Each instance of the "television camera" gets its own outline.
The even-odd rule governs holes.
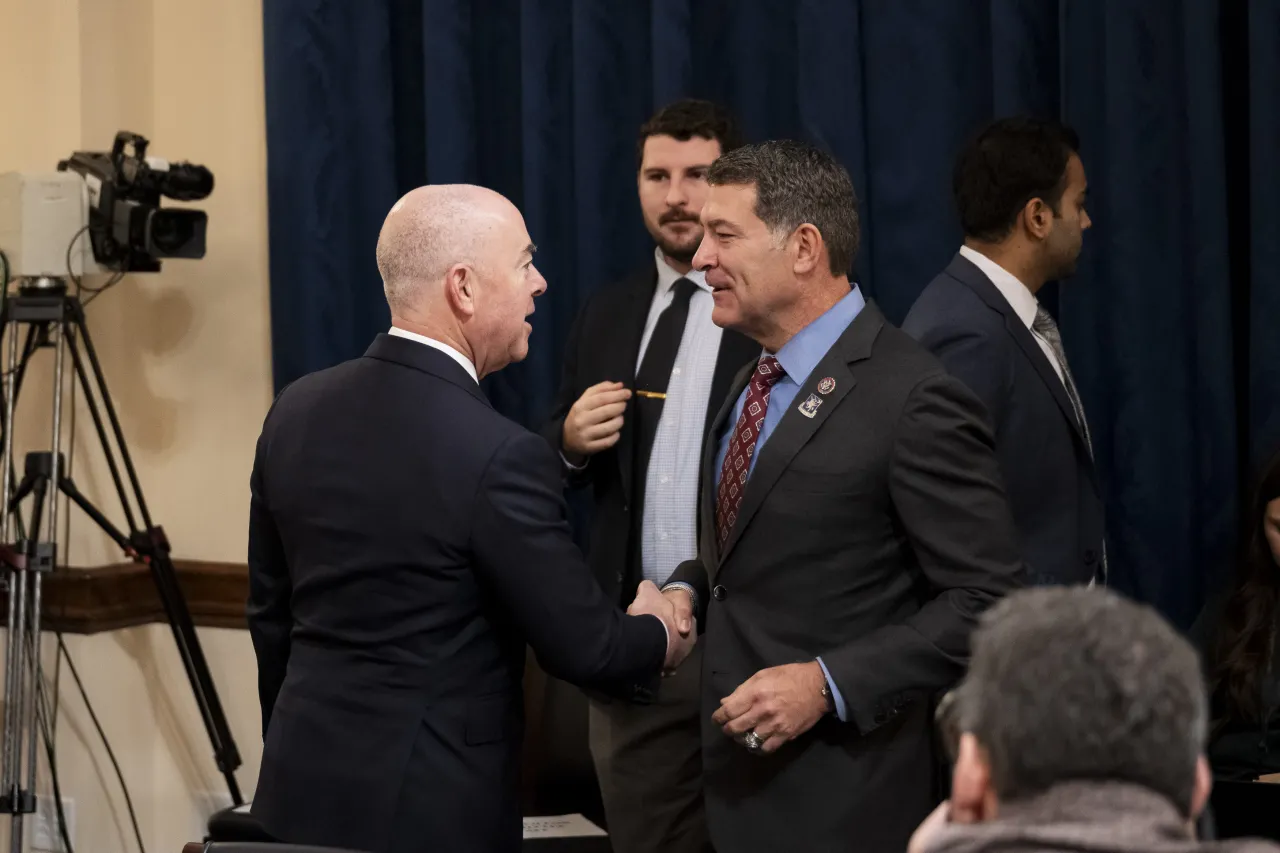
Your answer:
[[[213,189],[213,175],[207,167],[186,162],[172,163],[147,155],[147,138],[121,130],[109,152],[78,151],[59,163],[56,172],[0,174],[0,377],[4,391],[0,428],[4,432],[0,473],[0,570],[8,596],[0,812],[12,815],[10,850],[22,850],[22,818],[35,810],[36,743],[45,711],[40,660],[42,579],[58,566],[58,495],[65,495],[107,534],[132,561],[148,566],[213,748],[215,760],[236,805],[243,803],[234,774],[241,762],[177,578],[164,529],[153,523],[86,325],[80,290],[102,291],[83,284],[84,275],[114,273],[111,283],[128,273],[155,273],[166,259],[200,259],[206,254],[207,214],[194,208],[161,206],[162,197],[183,202],[205,199]],[[63,388],[68,370],[77,378],[126,520],[125,529],[118,528],[76,488],[61,453]],[[43,349],[53,349],[52,450],[27,453],[19,480],[12,428],[18,395],[32,357]],[[29,524],[23,525],[21,503],[31,497]]]

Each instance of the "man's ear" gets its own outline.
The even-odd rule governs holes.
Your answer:
[[[796,256],[793,266],[794,273],[799,276],[808,275],[818,268],[822,257],[824,245],[821,234],[815,226],[809,223],[802,223],[792,234],[790,239],[795,248]]]
[[[475,314],[476,306],[475,302],[477,278],[474,269],[465,264],[455,264],[446,271],[444,283],[446,298],[452,310],[461,318],[470,318]]]
[[[1212,791],[1213,783],[1212,771],[1206,758],[1203,754],[1197,758],[1195,781],[1192,797],[1190,818],[1194,821],[1200,816],[1207,805]]]
[[[1047,238],[1052,228],[1055,217],[1054,210],[1039,197],[1031,199],[1024,207],[1022,216],[1025,227],[1031,236],[1039,241]]]
[[[989,758],[973,734],[966,732],[960,736],[957,758],[954,767],[951,800],[951,821],[957,823],[976,823],[993,819],[996,811],[996,798],[992,788]]]

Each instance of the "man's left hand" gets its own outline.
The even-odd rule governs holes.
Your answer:
[[[761,670],[721,701],[721,706],[711,718],[726,734],[740,741],[753,730],[763,743],[762,751],[769,754],[812,728],[827,711],[826,699],[822,694],[825,678],[820,664],[815,661],[810,663],[790,664]]]

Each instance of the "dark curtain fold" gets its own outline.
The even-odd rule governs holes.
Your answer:
[[[558,380],[560,355],[575,312],[591,292],[647,260],[651,250],[635,201],[635,132],[655,107],[687,94],[718,99],[735,109],[749,139],[800,136],[828,148],[849,168],[860,196],[863,242],[854,273],[895,322],[956,249],[961,238],[950,198],[950,163],[966,136],[994,116],[1027,111],[1063,117],[1080,131],[1094,221],[1076,277],[1046,291],[1045,300],[1058,314],[1094,432],[1108,506],[1114,585],[1185,625],[1196,615],[1206,584],[1230,556],[1240,491],[1255,461],[1280,440],[1280,216],[1272,200],[1280,194],[1280,5],[1268,0],[992,0],[955,3],[932,0],[579,0],[264,0],[274,367],[277,385],[359,353],[388,322],[372,253],[381,219],[398,194],[424,182],[475,182],[505,193],[524,211],[550,291],[538,304],[530,357],[484,382],[498,409],[531,426],[543,417]]]
[[[1143,600],[1156,602],[1179,622],[1189,623],[1198,609],[1206,577],[1234,533],[1237,488],[1236,409],[1234,385],[1219,27],[1215,3],[1166,1],[1162,3],[1069,3],[1065,17],[1066,117],[1079,129],[1090,182],[1091,229],[1076,278],[1060,287],[1063,334],[1090,418],[1108,499],[1110,560],[1116,585]]]
[[[1280,4],[1271,0],[1248,0],[1247,46],[1243,48],[1248,73],[1240,83],[1248,93],[1247,136],[1247,174],[1242,177],[1248,196],[1248,220],[1237,225],[1249,233],[1248,277],[1234,284],[1248,298],[1247,323],[1249,347],[1240,369],[1248,374],[1251,467],[1261,465],[1267,455],[1280,447],[1280,206],[1276,206],[1280,195]]]

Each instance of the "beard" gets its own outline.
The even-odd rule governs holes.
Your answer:
[[[703,238],[703,230],[699,225],[699,218],[681,210],[668,210],[659,217],[656,224],[646,221],[647,229],[657,245],[664,255],[681,263],[690,263],[695,255]],[[689,235],[682,237],[672,237],[662,231],[662,226],[677,222],[684,222],[699,226],[691,229]]]

